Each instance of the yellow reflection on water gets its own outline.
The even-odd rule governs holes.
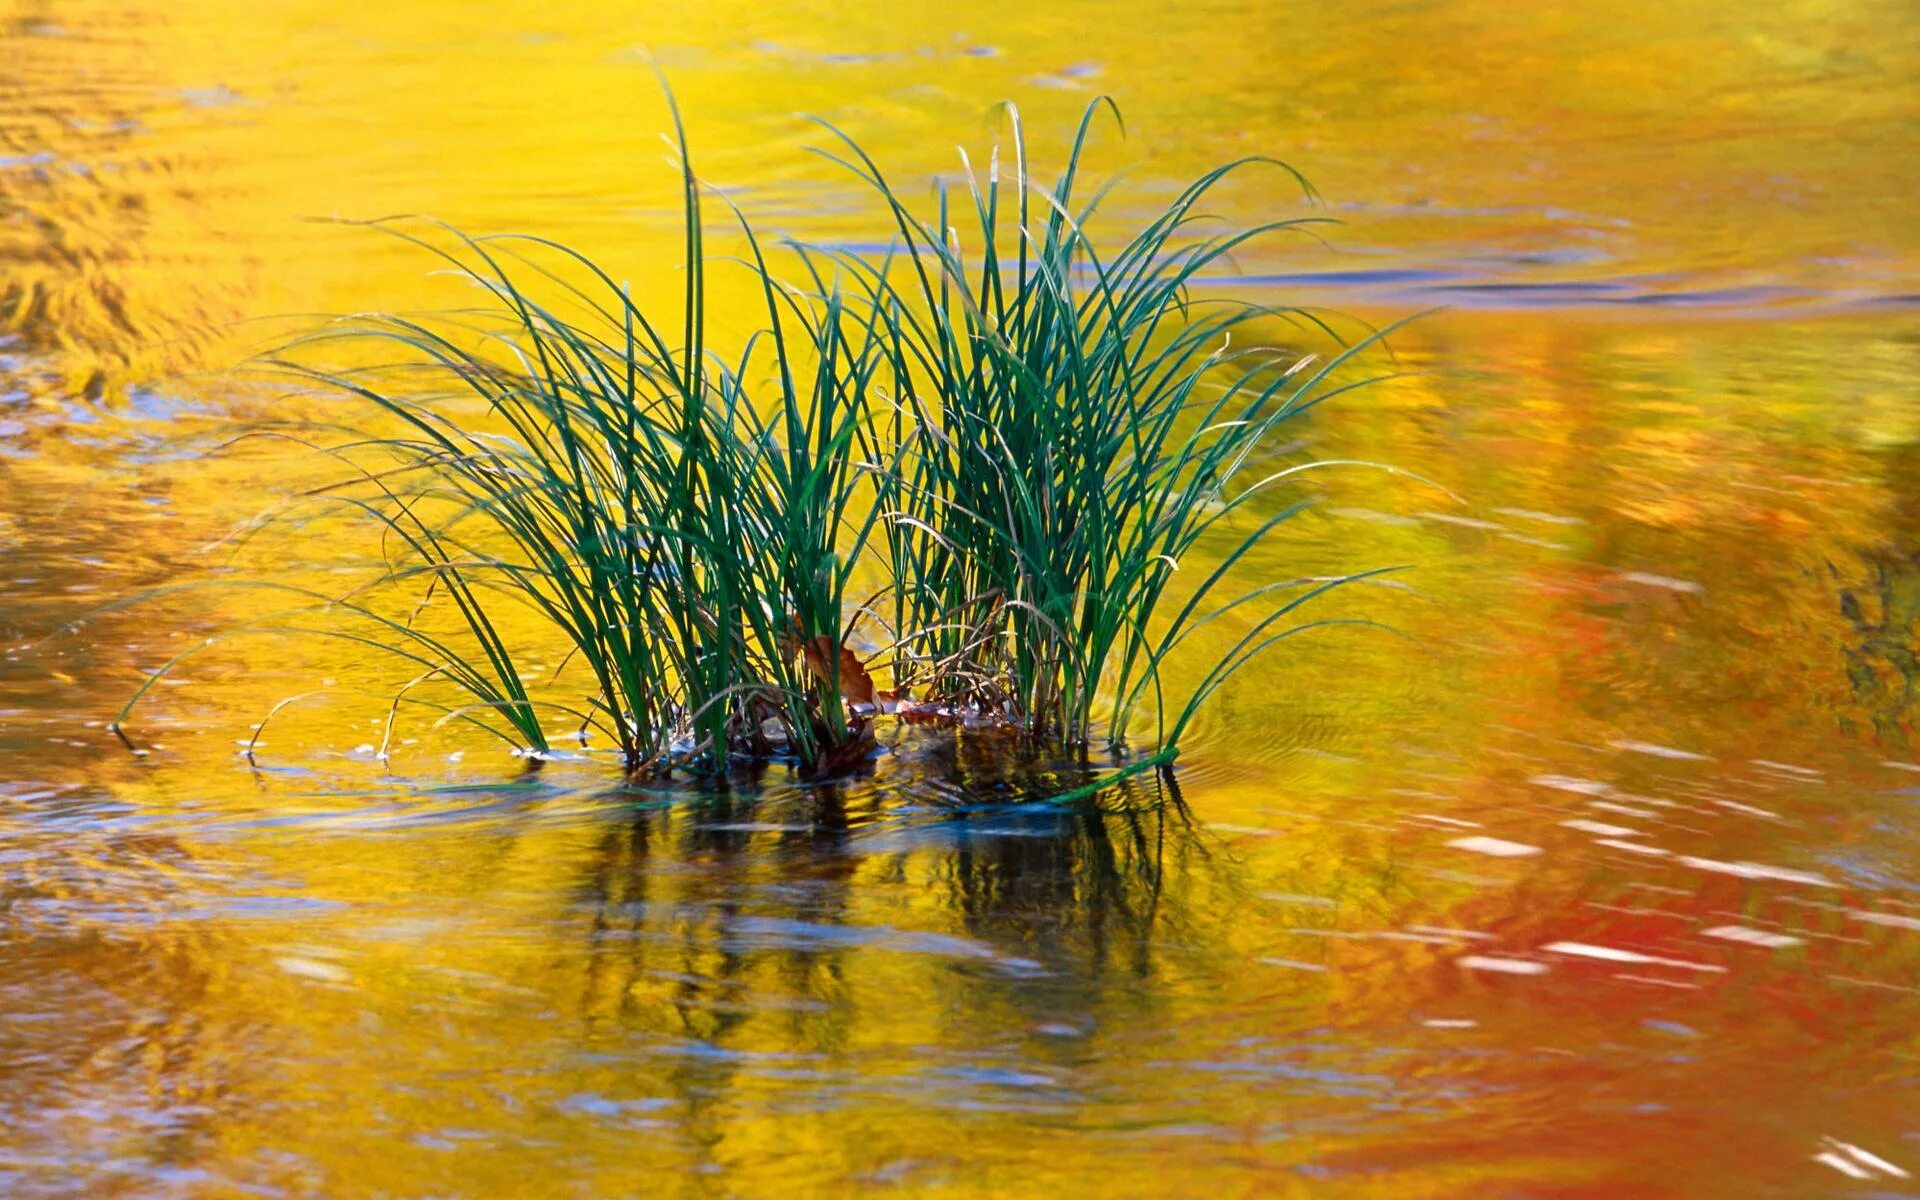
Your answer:
[[[526,228],[574,242],[637,281],[670,281],[676,269],[658,136],[666,123],[649,59],[668,72],[688,114],[702,173],[766,222],[815,235],[874,235],[851,215],[833,169],[804,153],[821,139],[802,113],[835,120],[904,180],[955,168],[954,143],[981,143],[993,102],[1017,99],[1036,133],[1057,139],[1095,92],[1114,94],[1132,120],[1124,160],[1162,187],[1239,153],[1279,154],[1306,171],[1349,225],[1328,252],[1301,247],[1247,270],[1436,273],[1436,286],[1629,282],[1659,292],[1804,288],[1818,298],[1912,293],[1919,226],[1908,199],[1920,183],[1920,43],[1899,4],[1632,4],[1582,16],[1483,3],[1349,7],[1336,14],[1210,3],[1170,16],[1079,4],[1016,12],[831,5],[802,14],[742,5],[496,4],[481,18],[463,6],[418,4],[367,10],[285,1],[245,10],[191,0],[162,6],[17,5],[8,30],[5,241],[7,323],[110,359],[194,341],[240,317],[402,305],[418,294],[418,264],[311,220],[426,213],[475,229]],[[1236,216],[1266,216],[1292,192],[1277,179],[1243,188]]]
[[[1920,339],[1893,297],[1914,291],[1918,33],[1902,5],[1350,6],[1335,14],[1228,4],[1166,10],[563,5],[233,6],[192,1],[161,6],[15,5],[0,35],[0,413],[0,1051],[0,1190],[15,1195],[1026,1194],[1093,1187],[1117,1195],[1802,1195],[1845,1179],[1814,1159],[1829,1136],[1909,1167],[1915,991],[1913,767]],[[1400,630],[1300,642],[1220,700],[1181,775],[1185,811],[1146,789],[1120,815],[1007,809],[999,755],[937,734],[904,735],[868,777],[829,789],[726,795],[623,791],[603,763],[562,762],[529,776],[493,748],[410,721],[389,765],[373,761],[393,672],[328,647],[253,639],[215,647],[155,698],[134,760],[100,726],[148,669],[255,606],[231,593],[176,593],[23,649],[102,600],[220,569],[205,548],[317,467],[295,448],[255,443],[210,461],[177,437],[275,403],[223,375],[156,382],[159,369],[221,365],[300,314],[444,302],[417,255],[318,218],[418,213],[572,240],[650,294],[674,294],[680,266],[662,107],[642,46],[672,75],[704,175],[770,227],[863,242],[873,231],[797,113],[830,116],[904,180],[953,168],[952,144],[988,142],[990,102],[1012,96],[1051,148],[1096,89],[1119,96],[1131,125],[1101,151],[1150,197],[1228,154],[1275,151],[1309,172],[1346,228],[1241,263],[1258,287],[1397,313],[1438,298],[1466,306],[1395,339],[1407,376],[1314,416],[1312,454],[1392,461],[1465,499],[1374,476],[1326,476],[1317,516],[1253,564],[1264,577],[1409,562],[1408,586],[1339,600]],[[289,580],[363,550],[315,529],[242,566]],[[1302,212],[1292,191],[1250,176],[1228,216]],[[315,691],[274,718],[251,768],[237,746],[277,700]],[[1791,939],[1775,949],[1706,934],[1732,923]],[[1548,950],[1571,943],[1643,954],[1629,963]]]

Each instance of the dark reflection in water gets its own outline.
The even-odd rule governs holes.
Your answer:
[[[577,965],[577,1015],[585,1044],[612,1050],[639,1034],[663,1062],[646,1070],[660,1093],[644,1102],[596,1097],[577,1102],[615,1114],[670,1124],[703,1170],[738,1155],[740,1098],[778,1080],[794,1090],[786,1119],[858,1104],[863,1093],[895,1085],[847,1069],[890,1018],[886,1010],[952,1003],[1021,1014],[1056,1037],[1081,1038],[1112,942],[1123,939],[1136,970],[1144,968],[1159,887],[1161,842],[1185,823],[1170,807],[1136,795],[1125,811],[984,812],[901,823],[878,810],[870,790],[822,787],[772,800],[718,795],[638,808],[600,827],[573,894],[585,917],[586,948]],[[918,1104],[947,1098],[964,1110],[1020,1071],[930,1057],[913,1072],[922,1076]],[[911,877],[920,876],[957,918],[945,933],[904,912],[877,922],[861,895]],[[925,965],[956,991],[946,998],[906,985],[889,998],[863,994],[875,959]]]
[[[1858,643],[1847,650],[1848,674],[1859,704],[1868,713],[1877,739],[1892,751],[1910,749],[1916,684],[1920,679],[1920,655],[1915,648],[1915,630],[1920,627],[1920,553],[1883,552],[1861,556],[1864,579],[1850,586],[1843,581],[1838,588],[1841,613],[1857,632]]]
[[[605,827],[587,864],[578,902],[591,915],[583,1013],[589,1021],[651,1019],[636,1008],[640,996],[670,1005],[677,1033],[722,1045],[756,1009],[752,978],[764,964],[787,996],[776,1008],[793,1041],[821,1054],[843,1049],[849,1011],[842,961],[860,950],[923,955],[952,962],[977,983],[988,980],[1013,988],[1064,972],[1096,979],[1112,970],[1148,974],[1168,843],[1195,848],[1197,839],[1174,785],[1132,785],[1069,807],[978,806],[945,816],[932,809],[903,821],[883,792],[869,786],[828,785],[767,797],[725,793],[637,807],[629,820]],[[864,924],[850,909],[864,877],[904,886],[912,876],[953,915],[954,935]],[[1018,777],[1001,761],[993,772],[996,791]],[[940,775],[927,783],[964,793],[967,781]],[[1038,794],[1059,786],[1057,773],[1028,781]]]
[[[1847,674],[1860,708],[1865,711],[1877,740],[1885,747],[1903,752],[1910,750],[1913,735],[1915,689],[1920,680],[1920,568],[1920,455],[1920,445],[1908,443],[1889,456],[1887,467],[1889,520],[1883,539],[1861,547],[1847,567],[1833,566],[1840,612],[1855,634],[1846,650]]]
[[[1154,928],[1162,897],[1162,874],[1170,823],[1175,841],[1189,841],[1185,812],[1161,806],[1146,812],[1129,809],[1115,814],[1090,810],[1008,817],[983,836],[959,832],[945,872],[952,903],[968,933],[997,941],[1023,943],[1057,954],[1072,950],[1086,954],[1080,970],[1096,978],[1115,968],[1142,976],[1150,972]]]

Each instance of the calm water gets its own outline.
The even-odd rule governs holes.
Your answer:
[[[0,1191],[10,1196],[733,1196],[830,1194],[1529,1197],[1912,1195],[1920,1167],[1920,772],[1913,691],[1920,664],[1920,26],[1909,3],[1513,5],[1060,5],[960,17],[952,4],[618,6],[77,1],[0,7],[0,1034]],[[626,791],[606,764],[577,758],[527,776],[495,749],[405,722],[390,770],[373,761],[389,673],[332,648],[258,640],[214,647],[146,710],[137,760],[101,728],[142,674],[246,610],[227,593],[183,592],[41,645],[43,635],[111,597],[220,569],[210,544],[314,468],[303,451],[261,443],[211,461],[180,435],[277,414],[273,399],[208,370],[259,342],[254,318],[424,303],[438,295],[416,256],[322,219],[413,212],[570,238],[649,289],[677,286],[671,190],[644,45],[674,76],[704,174],[772,227],[855,241],[873,229],[796,112],[832,117],[906,180],[953,167],[952,145],[989,140],[988,103],[1012,95],[1047,148],[1097,89],[1121,98],[1136,206],[1227,154],[1274,151],[1306,170],[1344,226],[1245,256],[1221,290],[1304,298],[1376,317],[1451,304],[1394,340],[1406,377],[1326,409],[1304,430],[1316,455],[1386,459],[1444,484],[1462,503],[1399,479],[1322,475],[1319,517],[1265,550],[1260,577],[1409,562],[1406,584],[1334,602],[1398,628],[1299,641],[1215,706],[1171,797],[1146,788],[1097,813],[1008,804],[1050,782],[973,740],[901,735],[863,780],[731,795]],[[1307,211],[1272,177],[1250,177],[1223,206],[1239,220]],[[237,756],[251,726],[287,696],[256,759]],[[293,578],[258,555],[236,569]]]

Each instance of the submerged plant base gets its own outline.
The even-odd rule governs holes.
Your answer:
[[[1008,807],[1054,806],[1062,809],[1143,810],[1169,805],[1182,810],[1184,805],[1170,750],[1142,757],[1096,753],[1039,741],[1014,725],[949,721],[908,724],[883,715],[868,722],[857,753],[831,765],[804,766],[789,755],[737,759],[727,772],[643,771],[627,775],[622,794],[667,797],[709,794],[769,795],[795,788],[832,790],[856,780],[885,794],[898,787],[901,802],[964,813]],[[529,761],[529,771],[576,757],[572,752]]]
[[[1038,739],[1011,723],[951,720],[910,724],[881,718],[873,722],[874,745],[853,773],[869,775],[880,769],[906,773],[921,787],[914,794],[946,807],[969,808],[1044,803],[1075,807],[1101,796],[1121,797],[1130,807],[1180,799],[1172,766],[1177,752],[1168,749],[1144,756],[1101,754]],[[1159,790],[1153,794],[1131,791],[1135,785],[1155,784]]]
[[[953,776],[1011,770],[1022,777],[1071,776],[1079,780],[1069,785],[1052,778],[1029,798],[1061,803],[1078,802],[1131,779],[1155,774],[1171,784],[1178,747],[1165,747],[1143,755],[1126,754],[1094,755],[1086,745],[1071,746],[1036,736],[1025,726],[995,715],[961,711],[928,702],[906,702],[873,708],[858,705],[849,716],[850,736],[839,742],[832,754],[804,760],[791,753],[784,742],[770,735],[758,754],[736,756],[733,773],[744,772],[741,781],[751,780],[762,766],[785,764],[801,782],[823,783],[867,775],[885,758],[905,757],[922,762],[949,759],[943,774]],[[629,773],[637,780],[664,780],[676,774],[672,767],[645,765]],[[965,744],[971,772],[960,770],[960,744]],[[546,756],[529,756],[535,766]]]

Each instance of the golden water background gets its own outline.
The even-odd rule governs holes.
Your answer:
[[[1920,23],[1910,2],[1057,6],[212,3],[82,2],[0,7],[0,1183],[7,1196],[1185,1195],[1647,1197],[1903,1194],[1920,1168],[1920,771],[1912,712],[1920,586]],[[1121,101],[1128,135],[1101,132],[1101,164],[1130,169],[1121,218],[1226,156],[1270,152],[1305,171],[1343,225],[1247,254],[1206,288],[1388,317],[1448,305],[1393,340],[1407,376],[1329,407],[1301,429],[1315,455],[1389,460],[1463,497],[1370,476],[1323,477],[1316,516],[1262,553],[1255,578],[1409,562],[1408,587],[1338,601],[1401,630],[1298,642],[1222,697],[1189,750],[1178,807],[1114,816],[1009,807],[991,748],[913,736],[845,786],[729,795],[626,791],[602,762],[562,761],[531,777],[492,748],[419,727],[386,768],[374,761],[385,669],[330,648],[257,641],[216,649],[156,698],[135,760],[102,727],[146,671],[233,616],[239,601],[186,592],[41,640],[105,599],[218,570],[204,548],[314,468],[300,449],[257,445],[211,459],[187,434],[277,416],[272,395],[217,370],[302,315],[439,302],[419,256],[332,219],[414,213],[571,240],[653,297],[679,287],[677,216],[652,59],[673,79],[703,176],[770,228],[857,246],[877,240],[872,212],[813,147],[812,112],[850,131],[901,181],[956,169],[955,144],[982,155],[1010,98],[1047,158],[1095,93]],[[1277,176],[1249,176],[1220,205],[1238,222],[1311,212]],[[246,568],[290,578],[341,549],[318,533]],[[270,705],[314,688],[266,733],[256,768],[235,752]]]

